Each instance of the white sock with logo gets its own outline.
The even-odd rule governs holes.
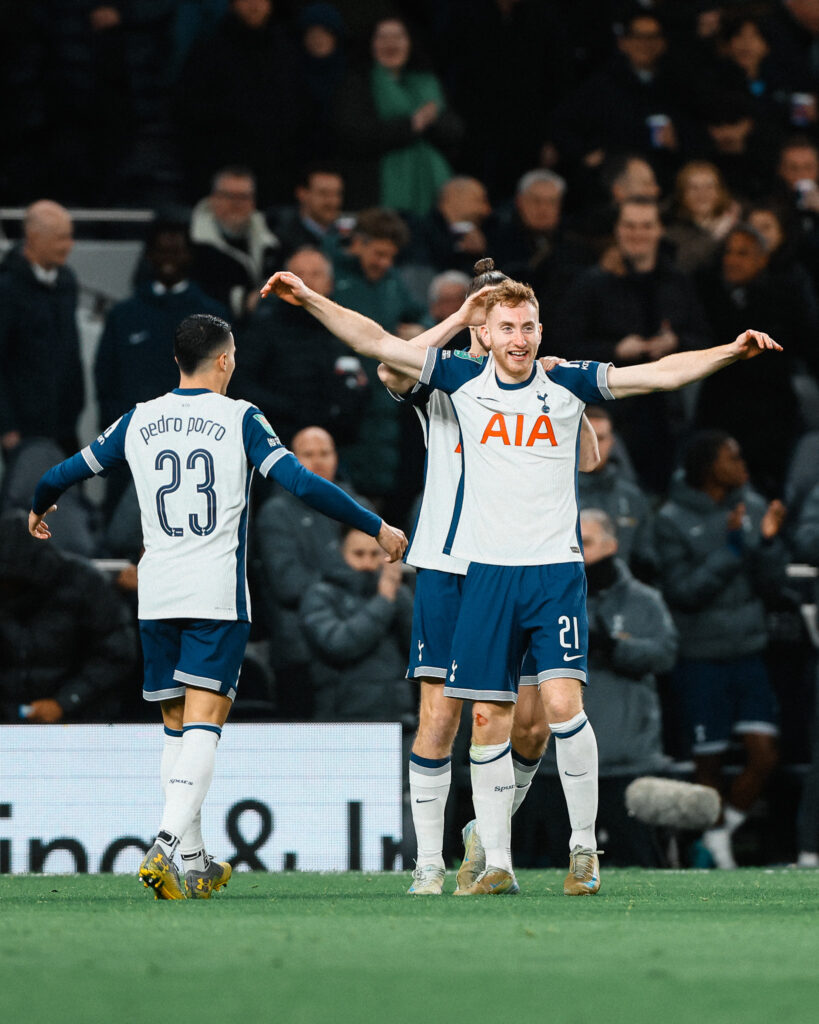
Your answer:
[[[184,870],[204,871],[209,863],[201,832],[201,811],[198,811],[191,824],[182,837],[179,846],[179,850]],[[167,795],[168,783],[182,749],[183,730],[173,730],[165,725],[164,732],[164,745],[161,759],[160,772],[163,794]]]
[[[207,793],[213,776],[216,749],[222,729],[209,723],[186,723],[183,729],[182,748],[167,779],[165,805],[157,841],[168,856],[172,856],[181,838],[192,825]]]
[[[473,800],[478,832],[485,850],[487,867],[502,868],[512,873],[511,846],[511,815],[515,792],[515,780],[511,754],[511,746],[508,741],[502,744],[488,745],[471,744],[470,751],[470,760]]]
[[[570,850],[578,845],[596,850],[595,824],[598,805],[598,755],[596,737],[584,711],[582,711],[567,722],[550,723],[550,728],[555,738],[556,761],[567,806],[572,831],[569,846]]]
[[[416,862],[418,867],[432,865],[443,869],[445,865],[442,853],[445,809],[451,784],[451,761],[449,757],[438,759],[423,758],[412,752],[409,759],[409,781],[412,815],[417,841],[417,855]]]

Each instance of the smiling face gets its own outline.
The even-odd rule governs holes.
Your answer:
[[[484,342],[495,357],[498,379],[505,383],[520,383],[530,375],[540,342],[541,334],[537,307],[529,302],[522,302],[515,306],[500,304],[494,305],[489,311],[486,324],[479,329]]]

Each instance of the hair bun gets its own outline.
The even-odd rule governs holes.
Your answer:
[[[495,268],[494,260],[491,258],[484,258],[479,260],[474,264],[473,271],[474,275],[476,276],[493,271]]]

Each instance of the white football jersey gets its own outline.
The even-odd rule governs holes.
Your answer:
[[[179,389],[136,406],[80,453],[95,474],[125,459],[132,471],[140,507],[145,551],[138,568],[139,618],[144,619],[186,618],[230,620],[251,618],[245,566],[248,517],[248,497],[254,463],[265,476],[279,459],[289,454],[260,411],[249,403],[203,389]]]
[[[462,449],[462,475],[443,551],[458,558],[493,565],[536,565],[583,561],[577,492],[577,474],[581,421],[584,405],[614,398],[605,383],[609,364],[586,361],[559,365],[547,373],[536,362],[529,379],[519,384],[504,384],[497,379],[494,358],[429,349],[420,382],[449,393],[459,426]]]
[[[457,418],[449,395],[419,383],[406,398],[412,403],[421,422],[427,451],[424,472],[424,485],[419,513],[410,538],[405,560],[411,566],[465,575],[469,563],[444,552],[460,481],[462,464],[460,434]]]

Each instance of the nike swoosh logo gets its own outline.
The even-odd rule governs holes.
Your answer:
[[[566,654],[564,654],[563,659],[565,661],[578,660],[576,659],[581,658],[584,656],[581,654],[574,656],[570,656]]]
[[[571,773],[567,771],[564,771],[564,775],[571,777],[582,777],[588,774],[588,770],[580,773]]]
[[[420,799],[416,798],[416,803],[421,803],[432,802],[436,800],[437,798]]]

